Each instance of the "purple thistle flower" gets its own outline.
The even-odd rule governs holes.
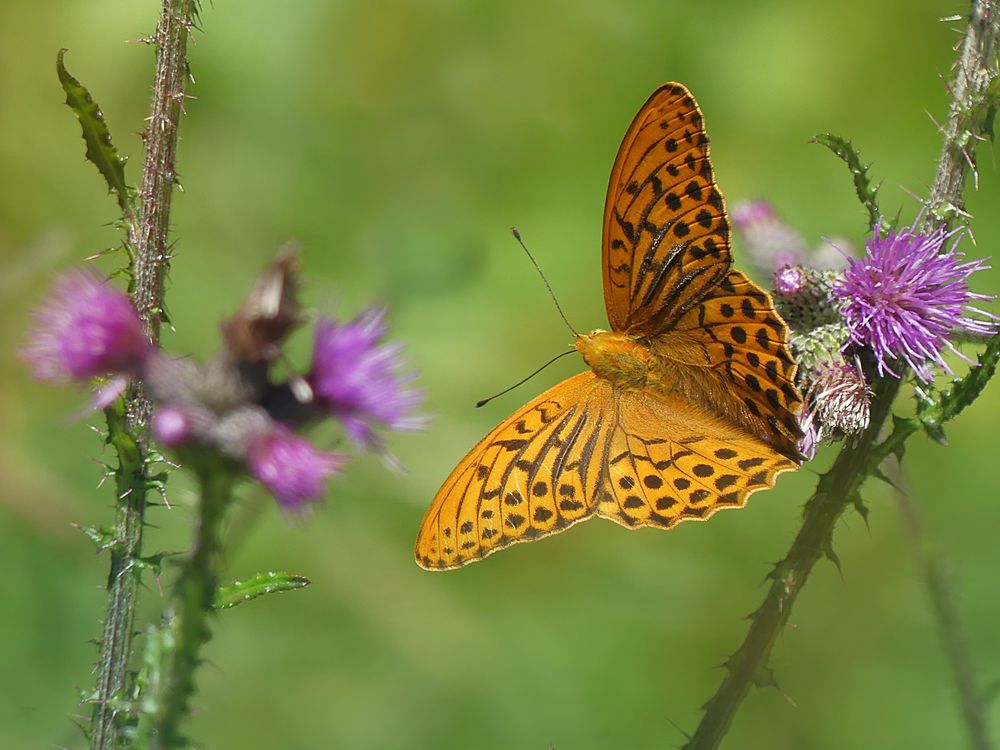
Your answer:
[[[349,438],[356,443],[371,448],[378,448],[380,444],[374,430],[378,425],[397,430],[412,430],[421,428],[424,420],[410,414],[423,398],[422,392],[408,387],[416,375],[401,373],[400,344],[379,343],[387,332],[384,309],[372,309],[362,313],[344,326],[330,319],[320,319],[317,324],[312,366],[308,379],[320,404],[341,421]]]
[[[832,363],[814,380],[812,398],[815,403],[819,416],[826,428],[848,436],[859,434],[868,428],[870,420],[870,402],[873,394],[865,379],[860,367],[842,362]]]
[[[808,409],[808,405],[804,405],[802,411],[799,416],[800,424],[803,435],[799,442],[798,447],[803,456],[808,460],[812,460],[815,456],[823,437],[821,426],[818,421]]]
[[[838,270],[846,266],[844,253],[827,241],[814,248],[810,249],[802,235],[793,227],[782,220],[771,203],[761,199],[734,204],[731,210],[732,224],[746,248],[746,256],[762,275],[769,275],[787,266],[807,265],[815,269]],[[835,244],[850,247],[846,240],[839,240]]]
[[[775,291],[779,296],[786,297],[793,297],[801,293],[805,288],[807,284],[807,278],[801,266],[789,265],[785,265],[776,272],[773,278],[772,285]]]
[[[154,438],[163,445],[173,447],[185,443],[192,435],[192,426],[190,417],[183,409],[173,406],[167,405],[159,408],[153,413],[151,428]]]
[[[138,374],[154,351],[146,336],[142,323],[128,296],[110,287],[96,272],[77,269],[58,278],[51,294],[35,311],[35,327],[28,335],[28,343],[20,352],[22,358],[32,366],[34,376],[40,380],[59,383],[71,380],[83,381],[109,373]]]
[[[906,226],[881,237],[876,234],[867,240],[865,257],[852,262],[832,292],[844,301],[844,313],[849,329],[849,344],[870,345],[875,355],[879,375],[901,376],[889,363],[902,360],[926,383],[933,379],[933,363],[952,373],[941,353],[947,348],[971,364],[976,364],[956,349],[948,338],[954,331],[990,335],[996,332],[999,318],[969,305],[975,300],[992,300],[993,296],[969,292],[968,279],[973,272],[987,268],[985,259],[963,261],[964,254],[956,249],[963,230],[948,231],[941,226],[925,236]],[[953,236],[954,241],[946,251],[943,245]]]
[[[250,473],[268,489],[286,510],[301,510],[306,503],[321,498],[325,491],[325,481],[341,469],[347,458],[340,454],[319,451],[307,440],[293,434],[286,428],[275,424],[271,430],[261,434],[250,446],[247,463]]]
[[[785,266],[803,263],[808,255],[808,248],[804,239],[796,230],[782,221],[777,215],[772,204],[765,200],[759,199],[736,204],[732,209],[731,214],[734,227],[741,235],[746,245],[748,255],[760,269],[767,271]]]
[[[868,428],[870,418],[870,402],[872,394],[859,365],[848,363],[839,358],[824,363],[817,368],[805,397],[799,421],[805,436],[799,447],[806,456],[812,458],[819,443],[827,440],[856,435]]]

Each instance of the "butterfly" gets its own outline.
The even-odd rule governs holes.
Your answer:
[[[797,445],[802,436],[797,416],[802,400],[795,384],[796,367],[787,347],[788,330],[767,293],[732,267],[730,230],[725,201],[716,183],[701,109],[685,86],[669,82],[652,93],[628,129],[614,162],[605,206],[602,249],[603,287],[610,329],[577,336],[574,346],[591,370],[570,377],[525,405],[483,438],[456,467],[435,496],[423,520],[414,548],[417,564],[431,570],[458,568],[510,545],[551,535],[596,515],[631,528],[646,526],[669,528],[684,520],[704,520],[720,509],[742,507],[752,492],[773,486],[778,473],[797,468],[803,459]]]

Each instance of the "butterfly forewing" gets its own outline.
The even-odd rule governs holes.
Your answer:
[[[487,435],[459,464],[436,495],[422,523],[414,551],[419,565],[432,570],[458,567],[511,544],[551,534],[592,515],[598,488],[603,480],[602,461],[608,449],[606,425],[612,423],[611,387],[588,372],[566,379],[525,406]]]
[[[606,200],[603,236],[603,263],[605,302],[612,330],[634,333],[655,332],[672,326],[680,316],[728,272],[731,263],[729,226],[723,197],[716,185],[702,113],[687,88],[673,82],[658,89],[641,108],[625,136],[614,164]]]

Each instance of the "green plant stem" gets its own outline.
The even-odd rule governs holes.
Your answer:
[[[96,694],[91,726],[91,748],[110,748],[115,746],[117,731],[117,718],[124,706],[123,694],[132,639],[135,599],[142,569],[136,564],[141,548],[143,515],[147,483],[142,451],[129,430],[123,406],[119,403],[106,409],[109,442],[115,446],[119,462],[115,475],[117,506],[115,533],[116,543],[111,549],[111,564],[107,587],[108,596],[101,642],[101,652],[97,669]]]
[[[860,486],[873,466],[873,455],[885,455],[876,442],[901,385],[899,381],[888,379],[875,382],[870,425],[854,444],[844,446],[830,470],[822,476],[812,497],[806,506],[802,525],[788,553],[771,574],[773,581],[763,603],[753,615],[746,639],[726,663],[727,672],[715,694],[707,703],[701,722],[685,746],[688,750],[710,750],[719,746],[751,685],[775,684],[767,665],[773,645],[786,623],[796,599],[820,555],[825,553],[836,561],[832,548],[832,534],[837,521],[848,506],[859,501]],[[979,136],[985,134],[993,102],[990,89],[994,76],[999,0],[974,0],[959,52],[959,56],[950,90],[949,116],[943,131],[944,143],[923,226],[947,225],[964,216],[963,191]],[[916,429],[906,429],[907,436]]]
[[[140,192],[141,206],[135,240],[134,290],[133,299],[153,341],[158,340],[160,326],[163,315],[163,284],[169,268],[170,254],[168,234],[172,192],[176,182],[175,163],[179,129],[185,95],[185,83],[188,71],[186,56],[187,43],[197,9],[196,0],[163,0],[163,7],[156,34],[157,58],[150,114],[143,136],[146,144],[146,158]],[[143,424],[149,416],[147,412],[135,416]]]
[[[882,380],[876,384],[870,425],[856,443],[841,450],[832,468],[821,477],[814,494],[806,506],[802,525],[785,558],[775,566],[770,587],[762,604],[752,616],[750,629],[743,643],[726,663],[727,673],[716,692],[706,705],[704,715],[696,731],[684,748],[695,750],[718,747],[751,685],[773,684],[767,665],[772,647],[787,621],[795,601],[818,558],[830,550],[830,542],[836,522],[853,501],[864,479],[868,455],[890,410],[892,400],[899,388],[898,380]]]
[[[976,169],[976,148],[979,142],[988,138],[992,141],[992,123],[996,110],[996,95],[994,84],[997,76],[996,61],[1000,9],[996,0],[973,0],[952,78],[948,116],[942,129],[943,140],[942,151],[928,201],[928,210],[924,218],[924,228],[929,229],[941,224],[963,223],[969,218],[964,209],[964,190],[969,171]],[[978,188],[978,173],[975,182]]]
[[[117,745],[120,728],[118,720],[128,676],[134,626],[136,594],[140,580],[140,557],[149,477],[144,434],[152,408],[136,381],[127,390],[125,416],[109,413],[109,441],[118,448],[116,534],[107,586],[108,591],[90,730],[90,750],[109,750]],[[133,256],[133,280],[132,296],[152,342],[158,343],[163,299],[163,278],[166,273],[170,199],[174,182],[174,165],[186,67],[186,47],[195,0],[164,0],[156,35],[157,57],[150,115],[144,137],[147,149],[142,183],[138,221],[131,221],[127,229]]]
[[[973,750],[993,750],[986,719],[987,695],[977,684],[964,630],[954,603],[949,578],[942,560],[934,546],[924,535],[919,515],[907,492],[903,489],[901,472],[897,471],[893,478],[896,489],[896,495],[907,531],[910,536],[931,607],[937,621],[940,634],[954,676],[963,717],[969,738],[970,746]]]
[[[166,662],[155,699],[157,707],[149,742],[153,750],[168,750],[182,745],[181,724],[188,712],[190,699],[195,688],[195,672],[200,662],[200,648],[211,636],[208,619],[213,610],[222,557],[221,526],[231,495],[234,480],[232,472],[211,464],[199,472],[200,495],[197,524],[191,554],[185,563],[177,583],[165,633],[170,642],[165,650]]]

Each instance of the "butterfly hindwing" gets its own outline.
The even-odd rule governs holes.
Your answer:
[[[624,391],[618,395],[616,424],[611,436],[597,514],[627,527],[652,526],[668,528],[684,520],[704,520],[719,509],[742,507],[751,493],[772,486],[778,473],[796,468],[797,464],[744,430],[724,423],[710,413],[681,400],[646,392]]]
[[[678,398],[639,391],[617,389],[588,372],[567,379],[522,408],[483,439],[457,467],[436,496],[421,526],[415,549],[417,563],[430,570],[457,568],[512,544],[553,534],[596,514],[631,528],[650,525],[668,528],[684,520],[703,520],[721,508],[742,507],[751,492],[773,486],[776,475],[797,465],[743,429],[720,421],[717,417]]]
[[[707,292],[677,323],[672,330],[673,335],[687,334],[699,340],[713,369],[725,377],[729,394],[742,412],[739,420],[786,456],[799,460],[800,456],[797,445],[802,436],[797,416],[802,400],[795,383],[796,366],[787,348],[788,328],[775,310],[770,296],[739,271],[730,270],[724,278]]]
[[[524,406],[481,440],[459,464],[436,495],[422,523],[414,551],[419,565],[429,569],[445,569],[461,566],[511,544],[552,534],[592,515],[598,487],[602,480],[601,461],[608,448],[606,427],[611,409],[611,387],[589,371],[569,378]]]
[[[605,301],[612,330],[633,333],[655,332],[672,326],[694,303],[724,276],[731,266],[730,231],[724,199],[716,184],[703,117],[697,103],[685,87],[674,82],[657,89],[636,115],[620,147],[611,176],[606,202],[602,245]]]

